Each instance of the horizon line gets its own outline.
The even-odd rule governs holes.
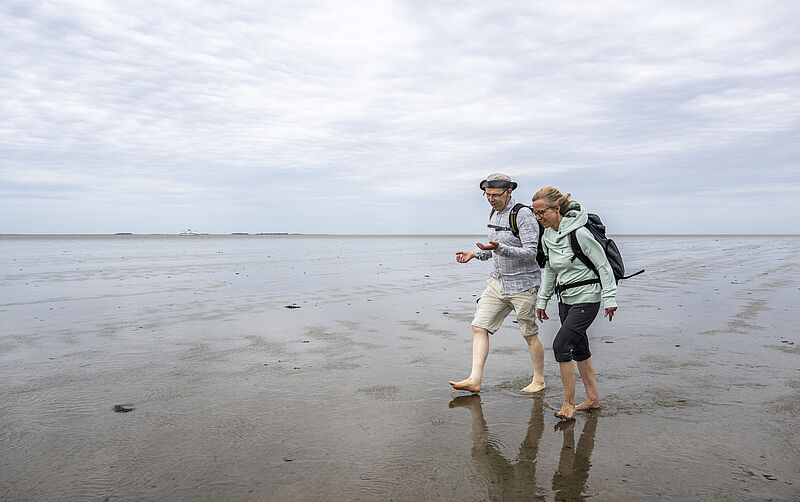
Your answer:
[[[451,234],[435,233],[381,233],[363,234],[341,233],[305,233],[283,232],[264,232],[252,233],[242,232],[220,233],[201,233],[189,235],[182,235],[174,233],[145,233],[120,232],[116,233],[0,233],[0,237],[76,237],[80,236],[133,237],[139,236],[166,237],[181,237],[185,238],[198,237],[271,237],[316,236],[361,237],[393,237],[416,236],[435,237],[486,236],[481,233],[455,233]],[[795,236],[800,237],[800,233],[611,233],[607,235],[615,237],[720,237],[765,237],[776,236],[791,237]]]

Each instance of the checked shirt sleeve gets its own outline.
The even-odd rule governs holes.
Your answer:
[[[538,226],[532,213],[528,210],[521,209],[517,215],[517,225],[519,229],[519,237],[523,247],[512,246],[501,243],[495,252],[501,256],[513,258],[521,260],[535,260],[539,235]]]

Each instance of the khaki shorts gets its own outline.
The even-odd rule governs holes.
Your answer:
[[[539,287],[537,286],[523,292],[505,295],[500,293],[500,283],[498,279],[490,277],[486,288],[479,298],[476,314],[472,322],[472,326],[485,329],[490,333],[496,332],[501,326],[507,316],[512,310],[516,312],[517,321],[524,337],[538,335],[538,327],[535,320],[536,304]]]

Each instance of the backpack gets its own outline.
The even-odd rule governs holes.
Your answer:
[[[616,283],[623,279],[627,279],[645,272],[644,268],[632,274],[626,276],[624,265],[621,254],[615,242],[606,236],[605,227],[598,215],[593,213],[588,213],[588,219],[584,227],[588,229],[596,241],[600,244],[611,267],[614,277]],[[579,244],[576,236],[577,228],[568,234],[571,248],[573,252],[573,256],[570,261],[574,261],[576,257],[587,266],[598,277],[596,279],[586,280],[568,284],[556,286],[556,293],[559,294],[566,289],[574,287],[597,283],[601,284],[599,273],[597,269],[591,261],[584,253]]]
[[[531,207],[521,203],[517,203],[511,210],[509,214],[509,227],[513,235],[518,238],[519,236],[519,229],[517,225],[517,215],[520,209],[527,208],[534,212]],[[541,223],[537,220],[535,220],[538,226],[538,234],[536,260],[540,268],[544,268],[547,261],[547,256],[542,247],[542,243],[541,241],[544,229]],[[491,218],[495,212],[493,208],[489,218]]]

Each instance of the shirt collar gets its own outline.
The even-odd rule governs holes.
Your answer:
[[[517,201],[512,197],[504,209],[498,212],[498,214],[503,214],[511,210],[517,203]]]

